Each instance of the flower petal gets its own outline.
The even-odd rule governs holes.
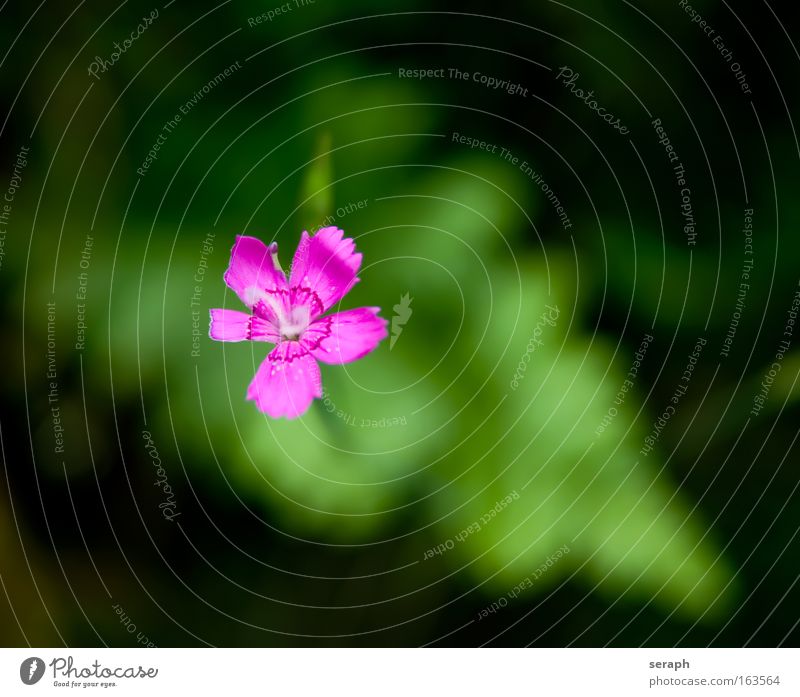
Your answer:
[[[217,341],[234,342],[247,340],[277,343],[280,337],[272,324],[257,316],[233,310],[223,309],[210,309],[210,320],[209,337]]]
[[[269,295],[280,296],[288,293],[286,278],[283,272],[275,268],[269,248],[259,239],[247,236],[238,236],[232,250],[229,265],[224,275],[225,282],[239,297],[245,305],[252,309],[264,301],[269,300]]]
[[[320,313],[328,309],[341,299],[358,280],[357,273],[361,265],[362,255],[355,252],[355,242],[350,238],[343,238],[343,231],[335,227],[321,228],[312,238],[304,231],[293,260],[290,279],[290,286],[308,289],[318,297],[322,307]]]
[[[247,398],[255,401],[259,409],[273,418],[285,417],[291,419],[298,417],[307,410],[314,398],[322,397],[321,376],[318,364],[304,346],[294,341],[285,341],[276,346],[262,363],[248,389]]]
[[[301,342],[317,360],[331,364],[347,363],[358,359],[375,349],[380,342],[388,336],[387,321],[376,314],[381,310],[377,307],[363,307],[334,314],[315,320],[304,333]]]

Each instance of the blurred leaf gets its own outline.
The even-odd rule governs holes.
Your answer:
[[[574,571],[599,591],[613,597],[630,594],[696,618],[708,611],[720,611],[730,598],[721,595],[732,574],[705,533],[705,525],[664,474],[656,452],[640,456],[648,415],[636,420],[636,390],[631,390],[603,433],[596,434],[623,381],[631,359],[627,351],[616,357],[604,343],[575,331],[574,278],[564,261],[548,254],[548,265],[525,262],[521,286],[509,275],[497,278],[494,312],[480,353],[486,369],[494,369],[498,376],[477,400],[492,417],[447,458],[444,477],[451,480],[446,495],[447,533],[453,536],[483,518],[503,498],[515,491],[520,497],[458,547],[460,557],[469,559],[475,578],[488,581],[501,594],[524,580],[564,545],[572,550],[533,584],[533,592],[554,585]],[[527,348],[535,326],[549,305],[560,310],[556,326],[544,325],[539,336],[542,343],[532,353],[516,390],[506,388]],[[548,273],[553,291],[546,293]]]
[[[355,365],[323,367],[323,395],[301,419],[273,421],[258,413],[252,403],[246,403],[247,414],[240,424],[241,442],[235,445],[227,464],[243,491],[252,496],[257,492],[264,502],[281,511],[282,517],[297,530],[308,531],[325,539],[350,540],[375,537],[393,518],[413,487],[425,486],[418,481],[426,476],[424,464],[429,461],[440,445],[440,438],[430,434],[447,413],[449,405],[440,403],[435,409],[427,409],[424,419],[414,412],[418,407],[431,401],[436,395],[428,384],[415,382],[416,373],[388,351],[387,341],[373,353]],[[388,393],[378,390],[380,379],[391,375],[396,389]],[[243,399],[246,383],[230,390],[241,390],[241,395],[232,394],[232,399]]]
[[[306,168],[302,189],[300,214],[304,229],[309,230],[321,224],[333,209],[333,193],[332,188],[333,180],[331,156],[331,134],[325,131],[318,139],[315,155]]]

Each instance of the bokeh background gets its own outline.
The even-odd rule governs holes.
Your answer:
[[[694,1],[691,12],[677,2],[634,0],[505,3],[232,1],[197,5],[173,2],[4,3],[0,9],[0,224],[2,485],[0,489],[0,640],[4,645],[138,646],[483,645],[487,646],[796,645],[800,615],[797,390],[800,336],[786,336],[798,283],[798,26],[783,4]],[[221,280],[236,233],[278,241],[286,267],[301,233],[328,222],[342,227],[365,255],[361,281],[341,306],[380,305],[396,336],[357,364],[323,367],[324,396],[297,422],[271,421],[243,397],[267,345],[214,343],[206,337],[208,308],[240,306]],[[754,403],[775,360],[780,364],[760,410]],[[681,189],[687,187],[695,238],[687,234]],[[592,98],[629,132],[611,127],[592,109]],[[521,86],[513,94],[480,81],[481,75]],[[678,160],[671,162],[653,120],[658,118]],[[454,132],[487,143],[483,149],[453,139]],[[400,70],[444,70],[420,80]],[[676,183],[675,162],[685,167],[686,187]],[[561,67],[579,75],[567,85]],[[141,170],[155,144],[157,159]]]

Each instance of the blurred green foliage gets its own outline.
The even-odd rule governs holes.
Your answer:
[[[4,459],[15,508],[0,498],[0,559],[10,567],[24,563],[12,527],[33,551],[31,577],[47,579],[35,593],[50,600],[44,613],[24,583],[5,592],[22,600],[31,643],[77,643],[128,642],[106,605],[119,601],[158,644],[331,642],[426,643],[454,629],[529,576],[565,544],[571,552],[526,590],[495,630],[521,620],[508,642],[736,642],[791,575],[783,536],[757,541],[780,504],[786,531],[796,530],[798,506],[785,498],[797,476],[780,468],[781,445],[765,450],[761,473],[751,473],[756,437],[735,450],[753,395],[774,352],[774,327],[781,327],[796,275],[796,239],[774,224],[763,147],[737,139],[758,221],[758,280],[754,282],[734,354],[715,374],[714,354],[728,326],[740,270],[742,186],[730,173],[730,143],[711,142],[721,126],[713,108],[692,110],[692,121],[622,36],[658,60],[673,48],[642,12],[611,3],[529,4],[510,23],[467,16],[486,9],[470,3],[456,14],[345,20],[378,12],[370,2],[324,3],[256,29],[246,23],[263,5],[238,1],[193,24],[200,11],[175,4],[107,76],[88,82],[83,64],[126,31],[137,11],[115,14],[84,51],[85,31],[68,25],[25,85],[3,68],[4,93],[23,87],[4,138],[9,153],[33,128],[31,162],[17,200],[0,280],[10,381],[2,383]],[[243,397],[268,348],[263,344],[216,344],[205,337],[209,307],[242,308],[221,280],[236,233],[278,240],[285,269],[302,231],[331,218],[355,239],[365,258],[360,282],[341,306],[380,305],[387,320],[404,293],[413,297],[412,315],[391,351],[388,340],[366,359],[346,366],[322,366],[325,397],[298,421],[271,421]],[[630,89],[665,120],[691,172],[703,241],[689,255],[681,237],[674,186],[649,122]],[[548,66],[574,65],[633,130],[648,171],[542,70],[514,57],[532,57]],[[397,69],[443,64],[516,79],[542,99],[503,96],[470,83],[398,80]],[[58,302],[58,366],[68,454],[53,453],[45,377],[46,302]],[[795,433],[797,352],[788,356],[757,429],[786,444]],[[509,148],[542,172],[571,214],[575,233],[564,231],[541,188],[496,153],[472,151],[451,141],[454,130]],[[685,367],[687,353],[700,334],[709,344],[678,415],[647,457],[638,452]],[[238,59],[246,66],[204,97],[168,138],[147,176],[135,174],[168,119],[219,70]],[[141,431],[151,432],[181,505],[180,527],[163,520]],[[74,351],[78,263],[87,235],[94,236],[86,309],[87,348]],[[655,23],[680,36],[684,49],[713,66],[701,35],[667,8],[645,8]],[[598,434],[645,332],[656,337],[637,380],[607,428]],[[691,64],[669,59],[668,78],[680,98],[704,93]],[[445,554],[424,555],[472,526],[512,492],[519,497]],[[768,116],[778,98],[768,93],[764,114],[772,147],[793,147],[785,121]],[[798,223],[798,207],[782,164],[777,177],[782,220]],[[534,352],[528,342],[547,307],[559,309]],[[790,628],[777,617],[760,640],[770,644]],[[487,623],[467,629],[465,644],[489,639]],[[3,642],[22,641],[17,625],[4,617]],[[732,34],[724,11],[694,3]],[[97,26],[106,9],[86,8],[85,26]],[[721,75],[722,113],[735,101]],[[382,12],[421,10],[414,2],[388,5]],[[777,571],[763,578],[755,566],[777,560]],[[37,27],[30,52],[51,36]],[[527,351],[526,369],[516,389],[511,384]]]

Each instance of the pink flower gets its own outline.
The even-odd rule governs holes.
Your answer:
[[[358,280],[357,274],[362,258],[352,239],[343,238],[343,230],[327,226],[313,236],[303,233],[292,264],[288,281],[277,260],[277,242],[267,246],[255,237],[237,236],[224,280],[249,309],[250,313],[224,309],[211,309],[210,338],[220,341],[263,341],[277,344],[260,366],[247,391],[247,398],[255,401],[259,409],[274,418],[296,418],[304,413],[314,399],[322,396],[321,377],[318,363],[341,364],[357,360],[372,351],[388,334],[386,320],[378,316],[379,307],[364,307],[322,316],[325,312],[344,297]]]

